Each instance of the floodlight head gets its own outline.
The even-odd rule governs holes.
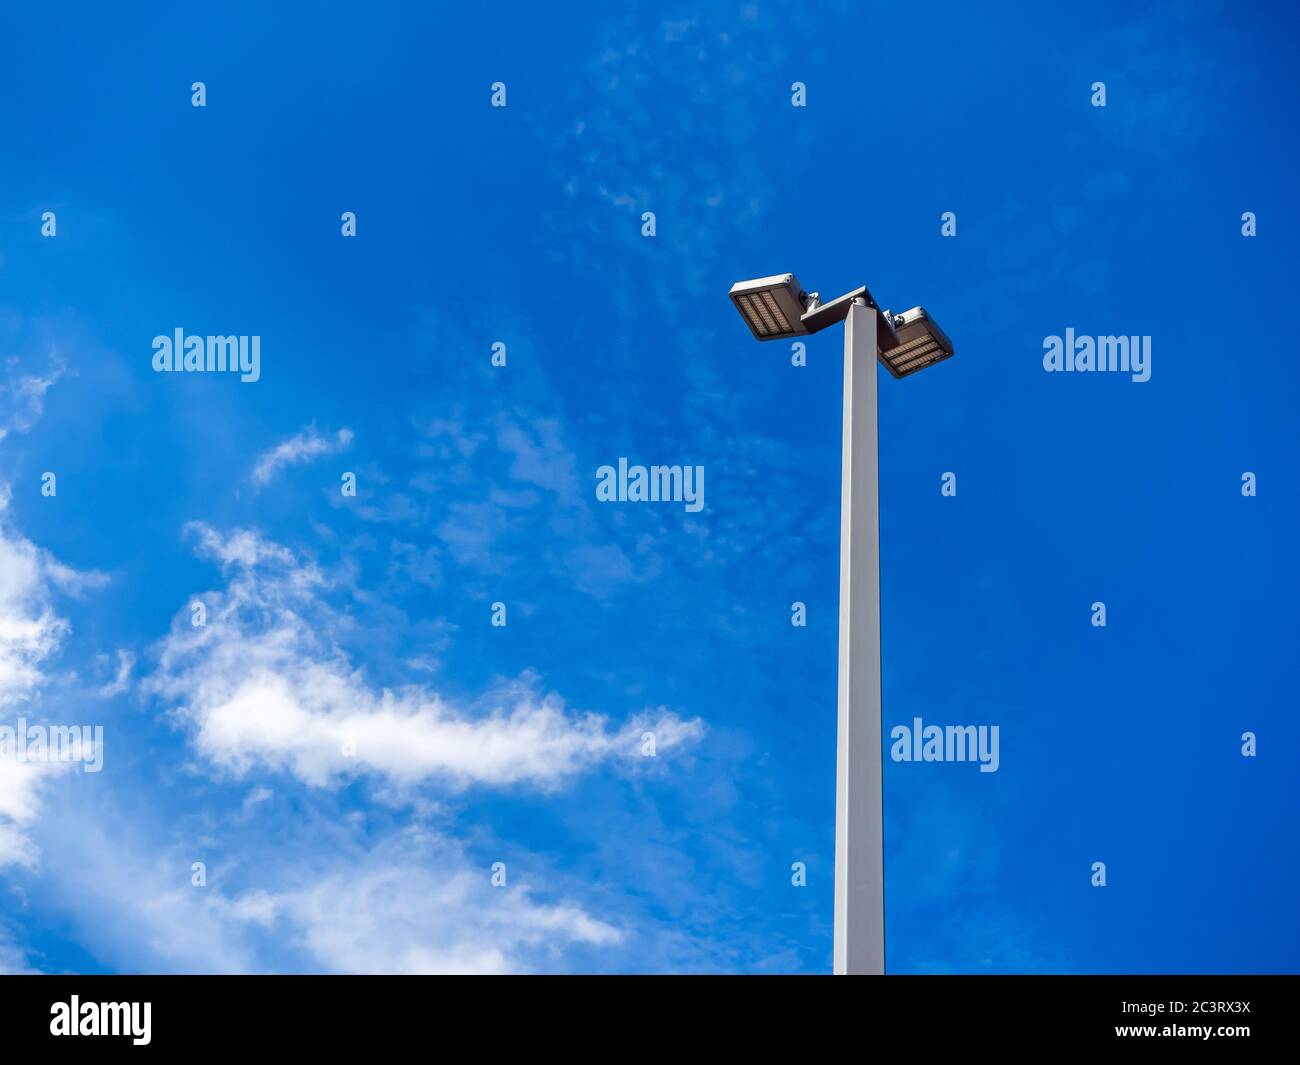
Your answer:
[[[897,346],[881,351],[880,358],[895,378],[902,378],[925,368],[952,355],[954,349],[950,340],[923,308],[918,306],[893,317],[892,323],[899,342]]]
[[[787,273],[737,283],[732,286],[729,295],[757,340],[772,340],[807,334],[810,330],[800,321],[813,298],[802,289],[794,275]]]

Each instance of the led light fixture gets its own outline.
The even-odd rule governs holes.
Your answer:
[[[893,317],[892,324],[898,340],[898,345],[881,352],[880,359],[895,378],[902,378],[949,357],[953,354],[953,346],[947,336],[929,316],[923,307],[918,306]],[[887,311],[885,317],[890,317]]]
[[[803,291],[794,275],[786,273],[733,284],[729,295],[754,335],[758,340],[769,340],[805,334],[810,331],[800,322],[813,297]]]

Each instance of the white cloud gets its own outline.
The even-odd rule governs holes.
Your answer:
[[[32,967],[24,951],[20,949],[13,939],[12,935],[4,928],[0,926],[0,975],[36,975],[40,971]]]
[[[510,475],[518,480],[533,484],[553,492],[563,499],[573,500],[580,484],[575,455],[563,443],[560,422],[554,419],[538,419],[529,427],[508,418],[501,418],[498,429],[498,441],[501,451],[513,457]]]
[[[321,433],[313,426],[308,426],[294,436],[259,455],[251,475],[252,482],[259,487],[265,486],[283,469],[291,465],[306,462],[323,455],[338,453],[350,447],[353,441],[353,432],[347,428],[340,429],[332,437]]]
[[[215,890],[191,885],[191,854],[154,849],[157,840],[168,838],[177,825],[164,808],[149,838],[130,817],[122,817],[109,796],[97,796],[92,803],[76,789],[66,789],[59,797],[58,815],[42,818],[41,840],[44,851],[41,873],[42,905],[56,909],[70,925],[81,948],[120,971],[244,973],[258,971],[255,945],[249,942],[245,928],[225,918],[220,899]]]
[[[59,648],[70,626],[54,612],[50,599],[50,584],[73,589],[82,575],[62,565],[9,527],[10,486],[0,483],[0,712],[33,699],[46,679],[41,666]],[[36,864],[37,850],[25,831],[37,814],[39,790],[52,773],[64,767],[41,763],[20,763],[9,753],[0,756],[0,868],[12,865],[31,867]],[[56,367],[48,377],[14,377],[11,364],[8,384],[0,385],[0,441],[12,430],[26,431],[41,413],[45,393],[63,371]],[[20,969],[21,957],[5,940],[0,940],[0,970]]]
[[[63,565],[16,532],[8,524],[9,486],[0,484],[0,711],[11,712],[36,697],[47,679],[42,666],[58,650],[69,630],[68,622],[56,614],[51,603],[51,587],[76,592],[95,583],[99,575],[80,573]],[[36,850],[24,831],[36,815],[38,792],[51,774],[66,766],[18,763],[10,752],[0,756],[0,864],[35,865]]]
[[[267,802],[273,797],[274,793],[271,789],[259,786],[252,789],[244,798],[241,809],[243,813],[247,815],[263,803]]]
[[[25,831],[37,815],[40,789],[53,774],[68,768],[66,764],[38,762],[19,762],[10,754],[0,755],[0,869],[12,865],[30,868],[36,866],[38,851]]]
[[[420,683],[389,690],[373,688],[336,642],[347,623],[321,597],[329,583],[314,565],[300,562],[289,550],[242,529],[225,538],[207,525],[195,525],[201,553],[220,561],[229,583],[223,592],[207,595],[207,625],[193,628],[188,610],[161,645],[159,668],[146,687],[177,704],[181,717],[192,725],[194,746],[211,762],[240,775],[257,766],[290,773],[312,786],[327,786],[357,772],[379,774],[395,785],[410,785],[432,779],[451,787],[525,785],[543,789],[558,787],[574,775],[605,761],[632,767],[641,761],[642,734],[654,732],[657,756],[699,739],[704,727],[698,719],[686,721],[664,708],[640,714],[615,727],[603,715],[570,711],[556,695],[540,695],[531,676],[503,685],[472,707],[455,705]]]
[[[569,898],[541,899],[515,868],[546,872],[532,855],[510,862],[507,887],[492,887],[489,860],[472,858],[459,841],[417,825],[404,828],[371,842],[306,814],[271,846],[260,833],[227,821],[222,839],[207,843],[230,857],[209,863],[204,887],[191,884],[191,850],[157,849],[158,828],[115,818],[111,800],[84,808],[81,797],[71,796],[50,825],[46,900],[66,912],[83,948],[119,971],[258,973],[512,973],[553,967],[571,948],[605,953],[625,942],[630,931],[600,919]],[[102,819],[118,825],[113,833],[87,830]]]
[[[118,649],[117,654],[118,666],[114,680],[102,686],[99,690],[99,695],[106,698],[121,694],[127,691],[130,685],[130,675],[135,663],[135,657],[133,653],[125,649]]]
[[[317,967],[328,972],[375,974],[493,974],[528,970],[530,956],[575,944],[605,948],[622,942],[625,933],[572,903],[540,904],[525,887],[492,887],[487,869],[473,869],[456,849],[437,844],[437,854],[422,846],[424,861],[419,864],[376,854],[359,867],[337,867],[306,885],[278,892],[250,891],[222,905],[226,915],[235,921],[279,931]]]
[[[41,665],[59,646],[68,630],[66,621],[57,616],[50,605],[49,589],[51,566],[47,556],[26,539],[11,532],[4,524],[8,495],[7,488],[0,488],[0,707],[7,707],[29,699],[44,680]]]
[[[45,392],[63,375],[63,366],[55,364],[47,376],[15,374],[16,360],[10,360],[7,365],[9,380],[0,384],[0,441],[12,431],[26,432],[42,415]]]

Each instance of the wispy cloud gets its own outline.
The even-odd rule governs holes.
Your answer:
[[[16,944],[11,935],[4,928],[0,926],[0,975],[33,975],[40,972],[30,964],[27,954]]]
[[[42,664],[56,651],[69,629],[68,622],[56,614],[51,604],[51,584],[75,585],[78,574],[55,561],[8,525],[9,486],[0,486],[0,708],[27,701],[43,682]]]
[[[81,573],[61,563],[13,529],[9,516],[10,486],[0,482],[0,711],[9,712],[35,698],[46,681],[45,664],[59,649],[71,627],[53,610],[52,595],[54,588],[75,595],[104,581],[100,574]],[[38,851],[26,832],[38,813],[40,792],[50,777],[68,767],[59,764],[18,762],[11,751],[0,751],[0,866],[34,867]],[[11,359],[8,384],[0,384],[0,441],[12,430],[27,431],[41,414],[45,392],[62,374],[62,366],[55,366],[48,376],[15,376]],[[0,970],[18,970],[21,959],[5,938],[6,932],[0,928]]]
[[[101,697],[111,697],[126,692],[130,685],[130,675],[135,663],[135,655],[130,651],[120,648],[117,652],[117,669],[114,679],[100,688],[99,693]]]
[[[267,929],[278,929],[308,955],[314,966],[329,972],[376,974],[493,974],[526,970],[530,955],[558,951],[570,943],[605,948],[623,941],[624,932],[572,902],[541,903],[525,885],[493,887],[488,868],[474,868],[455,844],[426,832],[406,833],[363,859],[363,865],[339,865],[303,884],[276,891],[248,891],[220,906],[225,918]],[[419,855],[421,862],[397,852],[398,841]],[[353,914],[353,919],[339,922],[339,913]]]
[[[10,753],[0,754],[0,869],[13,865],[31,868],[37,863],[38,851],[26,831],[38,814],[40,792],[53,774],[68,768],[66,764],[39,762],[19,762]]]
[[[307,462],[324,455],[339,453],[349,448],[353,441],[353,432],[348,428],[342,428],[332,435],[320,433],[314,426],[308,426],[290,438],[260,454],[251,473],[251,481],[260,488],[269,483],[284,469],[290,466]]]
[[[501,886],[493,885],[492,859],[478,858],[448,834],[415,824],[363,841],[332,820],[323,820],[308,801],[273,847],[264,846],[265,821],[231,820],[204,842],[232,857],[208,864],[206,883],[193,883],[190,854],[158,843],[156,834],[128,827],[108,839],[98,834],[83,839],[87,809],[70,804],[49,827],[52,859],[47,892],[70,916],[86,949],[126,971],[257,973],[279,972],[401,974],[528,972],[553,968],[569,950],[612,952],[631,937],[633,929],[620,918],[603,919],[562,892],[542,892],[533,881],[546,862],[511,853]],[[25,964],[16,944],[7,959],[0,929],[0,966]]]
[[[95,581],[95,574],[82,574],[58,562],[13,529],[8,520],[9,486],[0,484],[0,709],[6,717],[38,698],[46,682],[45,664],[57,653],[70,629],[67,620],[57,614],[51,602],[54,588],[75,593]],[[55,763],[19,763],[11,752],[0,749],[0,865],[34,866],[37,853],[25,830],[37,815],[39,794],[51,775],[68,767]]]
[[[13,431],[27,432],[43,413],[45,393],[63,376],[64,367],[56,361],[46,375],[22,374],[17,371],[17,360],[11,359],[6,362],[6,381],[0,381],[0,441]]]
[[[146,688],[177,705],[181,716],[195,728],[194,745],[213,763],[241,775],[256,765],[290,773],[309,784],[323,787],[359,772],[378,774],[401,786],[434,779],[450,787],[524,785],[548,790],[600,762],[637,765],[644,733],[653,733],[656,757],[701,737],[704,725],[660,707],[613,726],[604,715],[570,711],[558,696],[539,693],[532,677],[500,685],[472,706],[453,703],[420,683],[393,690],[372,688],[338,643],[347,622],[324,601],[327,579],[313,563],[299,561],[291,551],[245,530],[224,538],[210,526],[196,524],[200,552],[222,563],[229,581],[223,591],[206,595],[207,624],[195,628],[188,610],[161,645],[159,667]]]

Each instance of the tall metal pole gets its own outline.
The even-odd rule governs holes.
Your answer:
[[[884,914],[878,478],[877,393],[877,312],[859,298],[852,306],[845,324],[843,413],[835,874],[833,971],[837,974],[882,974],[884,970]]]

